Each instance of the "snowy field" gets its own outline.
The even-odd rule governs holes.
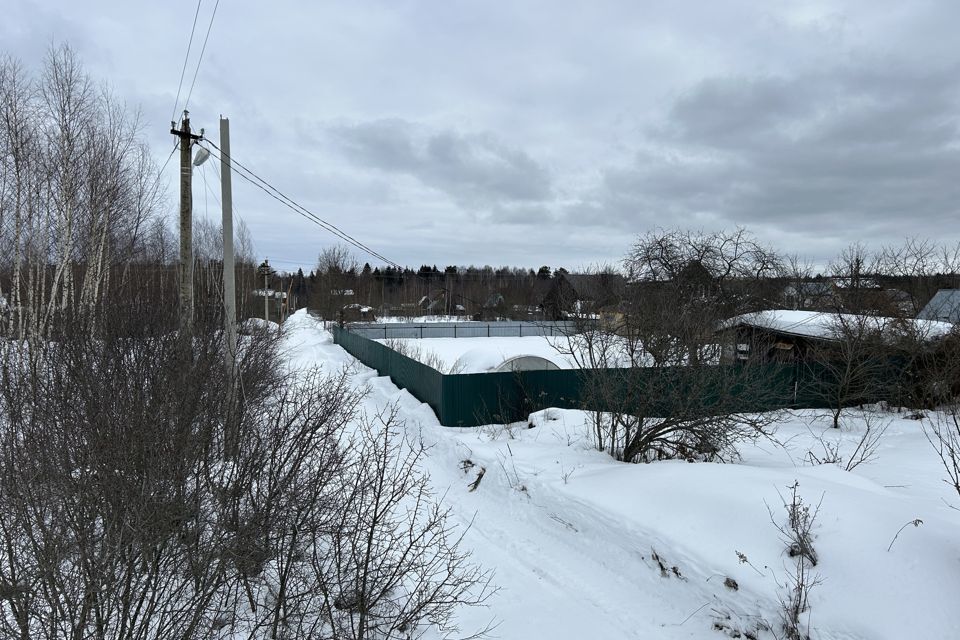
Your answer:
[[[441,427],[430,409],[345,353],[315,321],[299,311],[285,325],[289,365],[295,368],[321,367],[333,373],[349,365],[352,385],[369,389],[363,410],[376,413],[395,403],[409,434],[419,434],[431,448],[425,465],[436,491],[467,530],[464,542],[479,563],[494,570],[499,589],[485,608],[465,610],[460,617],[463,635],[494,622],[493,637],[509,639],[774,638],[780,633],[778,606],[792,563],[775,525],[787,520],[782,498],[796,481],[805,503],[820,506],[814,529],[819,584],[812,589],[806,618],[813,640],[960,639],[960,506],[918,421],[881,411],[865,414],[874,420],[891,420],[874,460],[848,472],[833,464],[810,465],[807,452],[822,455],[821,438],[849,456],[866,421],[854,411],[845,430],[831,430],[821,413],[797,412],[786,415],[773,440],[742,448],[742,460],[734,464],[667,462],[638,465],[621,464],[593,449],[583,412],[549,410],[532,415],[531,422],[466,429]],[[430,630],[428,638],[445,637],[441,630]],[[469,488],[483,470],[482,480],[473,492]]]
[[[575,368],[575,363],[569,355],[562,354],[558,349],[567,346],[567,338],[540,336],[506,337],[400,339],[376,340],[420,362],[447,373],[482,373],[492,371],[509,359],[519,356],[536,356],[548,360],[560,368]]]

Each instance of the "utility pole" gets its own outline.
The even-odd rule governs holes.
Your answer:
[[[224,321],[225,335],[227,344],[226,363],[229,380],[233,381],[237,344],[236,317],[235,266],[232,209],[232,182],[229,131],[229,119],[221,117],[220,124],[221,186],[223,248]]]
[[[269,321],[269,308],[268,285],[268,279],[271,273],[271,269],[266,258],[263,263],[258,268],[258,274],[262,275],[264,279],[263,293],[264,297],[264,317],[265,323]]]
[[[180,130],[175,127],[176,123],[172,122],[170,132],[180,139],[180,241],[179,324],[181,335],[192,335],[193,323],[193,277],[194,267],[192,241],[192,145],[193,141],[202,139],[203,131],[198,135],[192,134],[190,128],[189,112],[185,110]]]
[[[239,438],[238,427],[235,422],[237,415],[234,411],[237,389],[236,355],[237,347],[235,275],[235,261],[233,235],[232,202],[232,181],[229,134],[229,119],[220,117],[221,192],[223,247],[223,284],[224,306],[224,325],[226,344],[225,362],[228,385],[228,414],[225,422],[224,439],[224,450],[227,458],[235,458],[239,449]]]

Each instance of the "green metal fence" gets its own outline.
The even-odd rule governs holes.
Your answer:
[[[431,407],[443,425],[464,427],[524,420],[531,412],[550,407],[607,411],[613,401],[623,410],[623,399],[627,398],[627,408],[639,415],[655,416],[672,415],[682,411],[728,413],[765,411],[783,408],[828,408],[832,402],[829,390],[835,383],[830,368],[816,363],[788,364],[720,365],[693,369],[685,367],[576,370],[542,370],[469,374],[444,374],[397,352],[382,344],[335,326],[333,330],[334,341],[366,365],[375,369]],[[867,394],[847,400],[849,404],[881,400],[886,394],[880,386],[873,386]],[[884,379],[897,380],[899,370],[893,364]]]
[[[443,374],[436,370],[397,352],[384,345],[341,328],[334,325],[333,329],[334,341],[364,364],[375,369],[382,375],[389,376],[392,382],[399,387],[404,388],[422,402],[427,403],[442,420],[443,388]]]

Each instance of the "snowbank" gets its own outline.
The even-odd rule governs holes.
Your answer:
[[[823,640],[960,638],[960,535],[959,499],[942,480],[943,472],[917,421],[890,414],[852,414],[844,430],[830,429],[819,412],[792,412],[772,440],[744,447],[740,464],[666,462],[641,465],[620,464],[593,448],[585,413],[552,409],[532,415],[530,424],[461,429],[440,426],[430,409],[345,353],[313,319],[295,313],[286,326],[291,368],[317,366],[333,371],[350,365],[351,384],[369,388],[363,409],[369,413],[396,404],[410,434],[420,434],[431,448],[426,464],[435,489],[466,530],[464,542],[481,564],[496,571],[495,581],[501,588],[484,609],[462,611],[463,636],[494,621],[496,637],[565,639],[676,638],[774,637],[764,626],[778,627],[778,599],[792,561],[773,523],[787,519],[780,497],[795,480],[806,503],[820,506],[814,540],[821,583],[811,591],[809,618],[812,638]],[[834,465],[809,465],[806,452],[819,450],[821,438],[849,454],[864,426],[863,415],[891,420],[876,460],[848,472]],[[919,517],[924,524],[899,529]],[[430,630],[428,638],[444,637],[440,630]],[[727,577],[736,582],[736,589],[724,585]]]

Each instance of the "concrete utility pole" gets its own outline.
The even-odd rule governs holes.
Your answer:
[[[193,324],[193,276],[194,268],[192,241],[192,141],[202,139],[203,130],[199,135],[192,134],[190,128],[189,112],[184,110],[181,129],[177,130],[172,121],[170,133],[180,138],[180,239],[179,324],[182,335],[192,334]]]
[[[224,323],[227,350],[226,363],[229,379],[233,381],[237,344],[236,313],[235,269],[232,210],[232,182],[229,131],[229,118],[220,118],[220,139],[223,251]]]
[[[235,273],[235,260],[233,236],[232,201],[232,179],[229,132],[229,120],[221,116],[220,123],[221,189],[223,249],[224,326],[226,343],[225,364],[229,389],[229,402],[230,412],[225,422],[224,445],[227,458],[235,458],[239,449],[239,437],[234,410],[237,388],[236,356],[237,348]]]

